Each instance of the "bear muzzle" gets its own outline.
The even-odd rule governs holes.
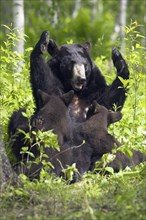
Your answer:
[[[71,80],[71,84],[74,90],[77,91],[82,90],[83,88],[86,84],[86,79],[85,68],[84,64],[74,64],[73,69],[73,76]]]

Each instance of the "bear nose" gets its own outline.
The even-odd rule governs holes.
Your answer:
[[[86,80],[86,78],[84,78],[78,77],[77,80],[78,82],[83,84]]]

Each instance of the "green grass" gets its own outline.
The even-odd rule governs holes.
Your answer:
[[[100,219],[107,220],[105,219],[118,220],[120,219],[125,220],[129,219],[138,220],[136,219],[143,220],[145,219],[146,208],[145,204],[146,198],[146,166],[142,165],[136,168],[138,169],[118,173],[110,176],[104,176],[97,174],[89,174],[84,176],[82,180],[77,183],[69,185],[64,181],[59,178],[50,177],[44,180],[31,182],[23,177],[21,183],[15,187],[9,187],[5,186],[1,193],[1,200],[0,205],[1,215],[1,219],[6,220],[10,219],[41,220],[53,219],[58,220],[62,219],[68,220],[83,219]]]

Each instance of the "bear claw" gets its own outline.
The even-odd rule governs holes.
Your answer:
[[[32,120],[32,127],[35,128],[40,128],[43,124],[43,120],[42,116],[38,116]]]
[[[48,31],[44,31],[41,36],[39,42],[40,48],[42,53],[46,51],[49,43],[49,32]]]
[[[45,43],[49,43],[49,32],[48,31],[44,31],[41,35],[40,40],[44,42]]]

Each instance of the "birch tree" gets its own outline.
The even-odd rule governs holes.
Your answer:
[[[96,17],[97,13],[97,0],[92,0],[92,5],[91,14],[93,21]]]
[[[49,9],[52,8],[53,8],[52,25],[54,27],[58,22],[58,6],[57,2],[56,2],[52,0],[47,0],[45,1]]]
[[[72,17],[75,18],[76,18],[81,7],[81,0],[75,0],[73,8]]]
[[[2,139],[1,130],[0,133],[0,186],[1,186],[7,182],[9,180],[16,181],[17,179],[17,177],[15,173],[12,168],[7,155],[6,152],[4,144]]]
[[[129,0],[120,0],[120,15],[119,19],[120,27],[120,33],[121,47],[121,51],[123,51],[124,53],[125,49],[125,43],[124,36],[125,38],[125,33],[122,27],[122,26],[126,26],[126,17],[127,5],[127,1]]]
[[[16,35],[21,36],[25,35],[24,34],[24,4],[23,0],[13,0],[13,4],[12,8],[13,14],[13,22],[16,33]],[[14,48],[18,53],[23,54],[24,52],[24,41],[25,40],[21,39],[20,40],[15,42],[16,44],[15,48]]]

